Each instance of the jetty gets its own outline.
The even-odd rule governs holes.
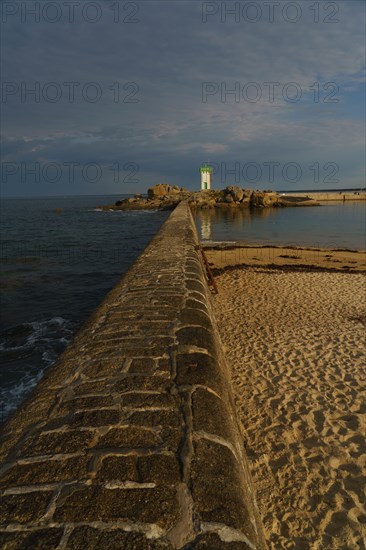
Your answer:
[[[118,548],[155,549],[231,549],[264,550],[266,546],[243,442],[242,429],[235,414],[229,367],[226,362],[212,309],[210,288],[188,200],[181,200],[155,237],[122,279],[108,295],[30,395],[2,427],[0,459],[0,544],[2,548],[114,549]]]

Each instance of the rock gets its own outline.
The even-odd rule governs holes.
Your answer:
[[[237,186],[229,186],[225,189],[225,193],[231,195],[234,201],[239,202],[243,199],[244,195],[244,191],[240,188]]]
[[[249,209],[250,205],[250,197],[244,197],[240,203],[240,206],[243,207],[248,207]]]
[[[229,193],[225,195],[225,202],[230,203],[234,202],[234,200],[233,196]]]
[[[171,194],[175,194],[179,193],[179,188],[173,188],[171,185],[167,184],[158,184],[148,189],[148,198],[151,199],[158,198],[166,196],[168,196]]]

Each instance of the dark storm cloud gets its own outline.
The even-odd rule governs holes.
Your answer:
[[[202,9],[218,10],[203,23],[201,2],[159,2],[150,1],[132,3],[138,6],[135,23],[113,22],[112,3],[100,2],[102,16],[98,22],[90,23],[77,16],[72,24],[65,16],[58,23],[36,22],[29,16],[23,24],[18,16],[9,16],[3,27],[3,79],[8,85],[8,95],[2,105],[3,115],[2,133],[7,136],[3,150],[4,162],[17,163],[96,163],[103,167],[101,179],[92,185],[77,179],[70,188],[65,169],[51,194],[83,192],[128,192],[143,189],[159,180],[194,188],[197,184],[197,165],[208,159],[217,165],[256,162],[264,171],[257,185],[267,187],[264,163],[275,162],[281,166],[294,160],[303,168],[303,176],[297,187],[315,187],[310,167],[317,161],[326,176],[325,164],[336,161],[340,168],[340,185],[360,185],[363,165],[363,126],[361,102],[362,69],[364,64],[363,33],[364,4],[360,2],[339,2],[338,22],[324,23],[324,12],[317,24],[307,2],[297,2],[303,16],[294,24],[285,20],[281,11],[271,24],[263,6],[263,17],[255,23],[228,17],[222,22],[222,2],[206,3]],[[15,174],[6,181],[6,194],[44,194],[49,192],[49,182],[35,181],[25,187]],[[122,166],[132,162],[138,165],[138,182],[115,183],[110,168],[116,163]],[[39,102],[25,92],[33,86],[39,94]],[[238,82],[240,95],[220,94],[233,89]],[[121,18],[127,16],[126,3],[120,2]],[[263,95],[255,102],[251,101],[256,90]],[[336,186],[320,180],[319,187]],[[268,82],[277,83],[272,95]],[[204,90],[212,92],[202,101]],[[284,188],[279,172],[278,186]],[[292,101],[296,94],[302,94],[298,101]]]

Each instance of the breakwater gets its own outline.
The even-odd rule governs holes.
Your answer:
[[[181,202],[123,279],[108,295],[61,357],[2,429],[0,482],[1,498],[1,547],[80,548],[102,548],[131,547],[150,549],[212,548],[265,549],[265,544],[232,399],[230,376],[221,348],[213,314],[196,232],[187,202]]]
[[[364,191],[346,192],[348,191],[341,191],[337,192],[309,192],[307,193],[303,192],[285,193],[281,194],[281,198],[292,197],[307,197],[313,200],[318,201],[339,201],[362,200],[366,200],[366,192]]]

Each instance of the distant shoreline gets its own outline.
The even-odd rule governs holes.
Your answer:
[[[343,202],[353,200],[366,200],[366,191],[345,191],[341,190],[336,192],[336,191],[296,192],[288,192],[280,193],[280,198],[299,198],[297,197],[309,198],[318,202],[335,201]]]

